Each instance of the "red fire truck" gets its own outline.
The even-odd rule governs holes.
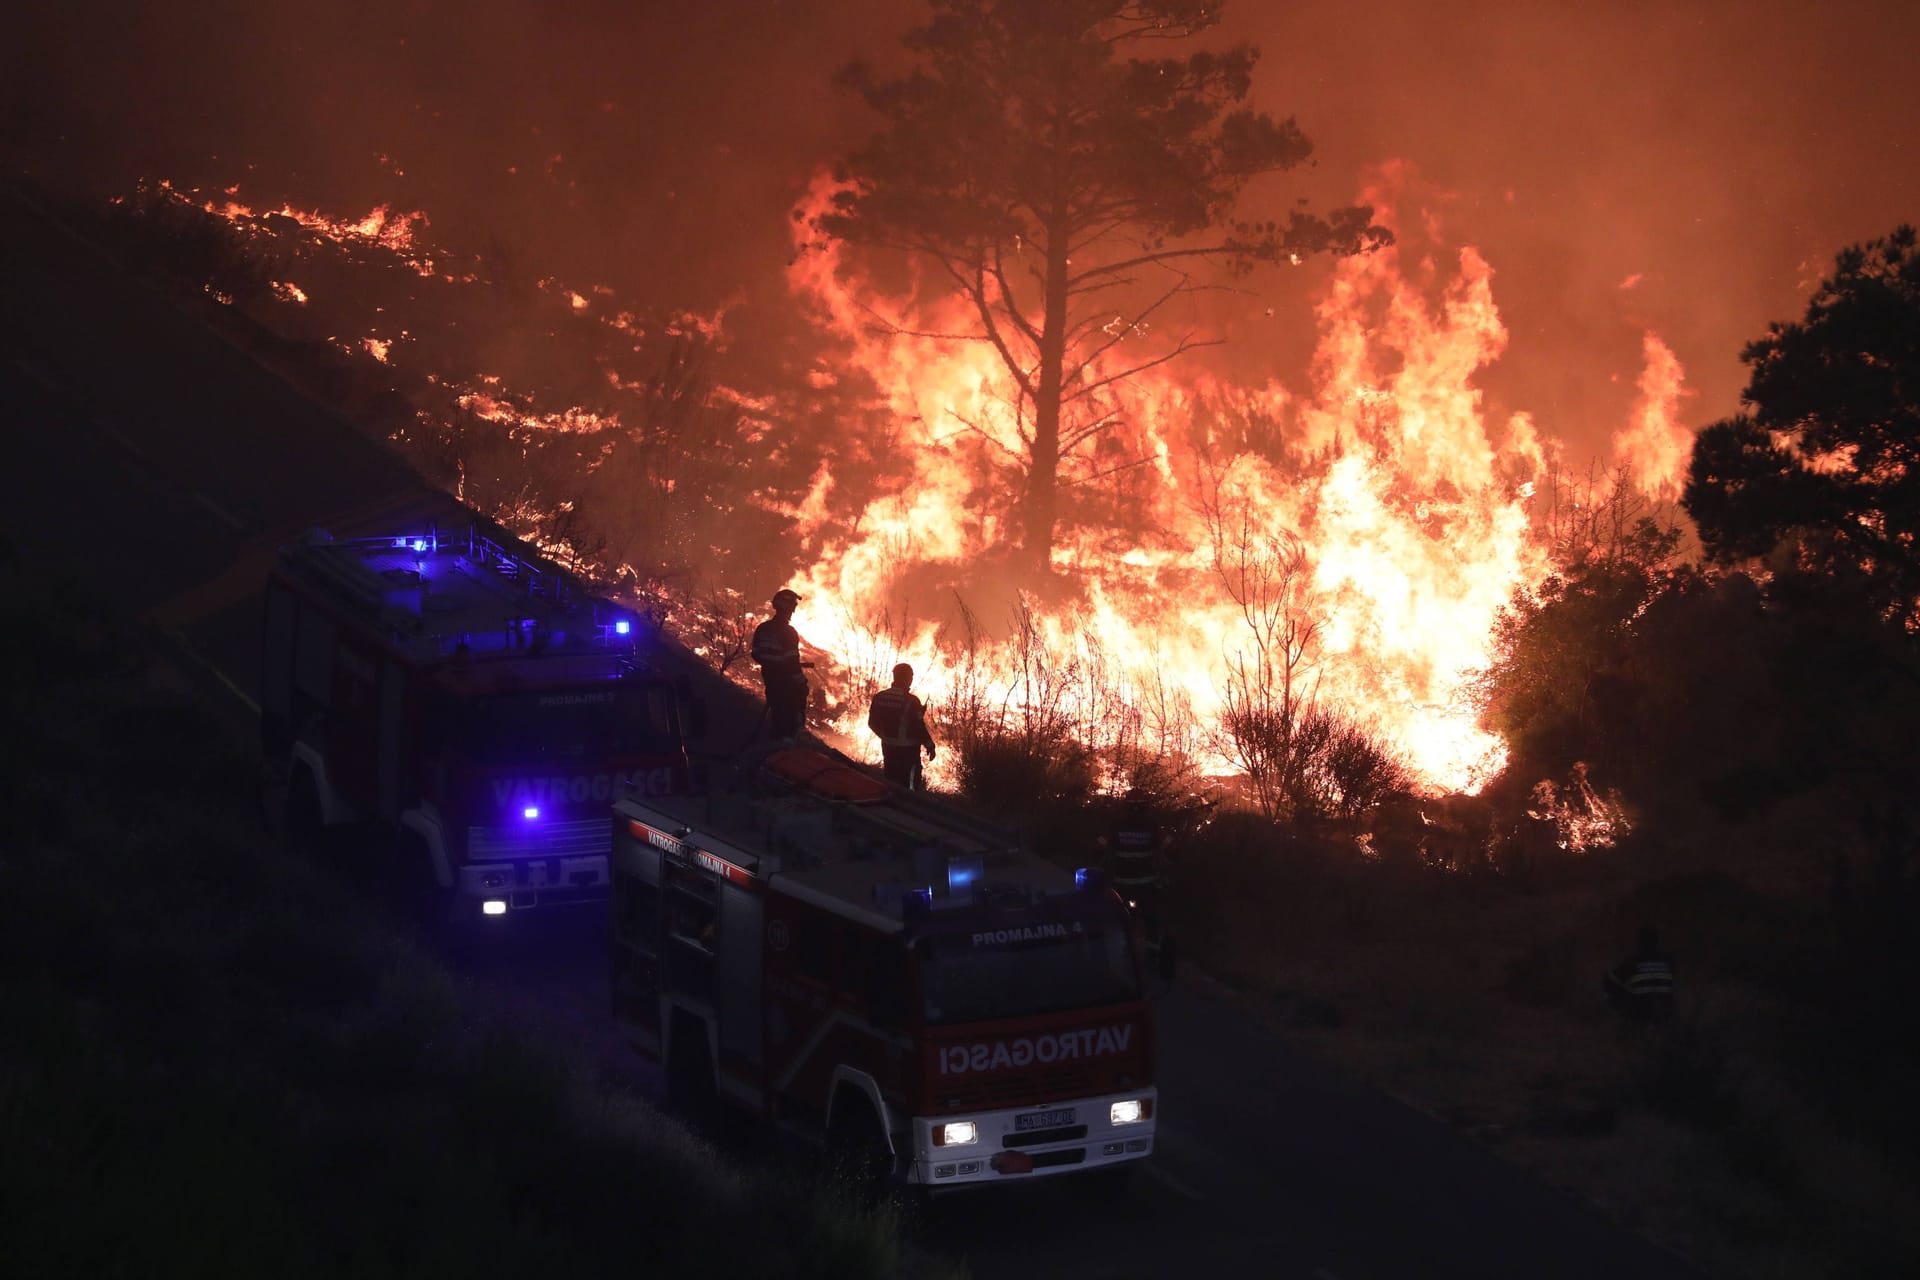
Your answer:
[[[640,620],[589,594],[581,583],[497,527],[476,517],[454,537],[432,528],[344,540],[317,530],[282,551],[266,586],[261,697],[263,746],[270,765],[286,780],[288,828],[298,837],[351,823],[373,823],[396,835],[399,879],[417,891],[435,923],[482,920],[550,904],[603,901],[607,895],[608,809],[622,787],[647,794],[686,791],[689,781],[682,723],[698,715],[670,680],[649,672],[636,654]]]
[[[625,795],[613,806],[613,1009],[638,1049],[664,1063],[670,1096],[695,1109],[713,1099],[739,1105],[854,1157],[871,1173],[932,1190],[1099,1169],[1117,1170],[1151,1153],[1155,1129],[1152,1034],[1139,942],[1124,903],[1096,871],[1069,872],[1017,847],[1003,832],[816,750],[789,749],[766,756],[731,790],[696,796]]]

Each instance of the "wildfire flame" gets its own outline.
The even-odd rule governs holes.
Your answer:
[[[1615,436],[1615,455],[1640,490],[1659,501],[1676,501],[1681,493],[1692,448],[1692,432],[1679,419],[1679,405],[1691,392],[1684,387],[1684,371],[1677,357],[1659,336],[1649,330],[1643,340],[1645,366],[1638,383],[1640,398],[1632,413],[1630,424]]]
[[[1064,523],[1052,564],[1076,588],[1061,601],[986,594],[965,601],[992,634],[1009,615],[1074,678],[1044,694],[1087,722],[1120,710],[1158,725],[1157,747],[1193,749],[1216,771],[1234,766],[1205,735],[1174,743],[1165,708],[1176,705],[1193,725],[1218,724],[1234,670],[1246,670],[1255,611],[1301,623],[1313,640],[1300,673],[1315,697],[1383,736],[1433,791],[1476,791],[1507,759],[1504,743],[1477,727],[1465,682],[1488,661],[1495,612],[1550,571],[1547,547],[1528,514],[1553,448],[1525,413],[1492,420],[1474,378],[1502,355],[1508,339],[1492,294],[1493,268],[1474,247],[1438,256],[1391,249],[1338,261],[1314,309],[1319,333],[1308,388],[1234,385],[1174,361],[1135,378],[1114,410],[1112,470],[1129,474],[1130,530]],[[800,621],[808,639],[876,688],[894,661],[912,661],[919,690],[936,708],[958,696],[963,667],[974,694],[1003,707],[1030,707],[1038,695],[1029,658],[1011,644],[965,647],[946,601],[913,597],[928,582],[961,582],[1015,538],[1006,506],[981,501],[995,459],[1018,451],[1019,429],[1005,368],[986,344],[933,335],[968,331],[967,315],[888,294],[838,246],[803,246],[788,269],[789,289],[844,346],[844,363],[812,370],[815,387],[864,373],[889,407],[900,483],[854,510],[826,468],[791,512],[810,555],[796,585],[808,600]],[[1670,348],[1647,332],[1639,402],[1614,449],[1649,494],[1677,493],[1688,442],[1677,415],[1685,376]],[[379,250],[423,275],[436,275],[424,211],[394,215],[383,205],[357,220],[190,197],[160,183],[172,196],[263,237],[274,213],[336,243]],[[488,373],[457,381],[430,374],[467,412],[511,431],[593,431],[618,426],[618,418],[575,407],[541,408]],[[636,316],[610,304],[607,285],[578,289],[539,280],[580,322],[644,336]],[[1401,173],[1387,169],[1361,199],[1411,224]],[[860,696],[841,701],[831,726],[856,753],[871,748]],[[682,316],[665,326],[720,340],[724,313]],[[385,338],[365,338],[361,349],[384,363],[403,354]],[[1249,590],[1248,571],[1284,574],[1283,590]],[[823,207],[834,187],[822,176],[804,201],[802,215]],[[1130,332],[1129,364],[1160,336]],[[875,332],[875,314],[903,317],[893,332]],[[745,408],[765,408],[752,395],[721,389]],[[286,302],[306,301],[296,285],[274,286]],[[552,513],[512,512],[537,528]],[[610,387],[628,385],[608,366]]]
[[[1127,404],[1129,438],[1155,479],[1142,495],[1155,535],[1117,555],[1095,530],[1067,530],[1053,563],[1084,583],[1084,601],[1036,619],[1052,651],[1102,666],[1122,698],[1138,700],[1171,683],[1203,722],[1219,720],[1232,668],[1251,641],[1246,613],[1222,571],[1222,509],[1240,514],[1224,531],[1244,547],[1300,546],[1311,576],[1289,604],[1317,637],[1309,675],[1318,697],[1384,734],[1434,790],[1475,790],[1505,763],[1505,745],[1479,728],[1463,693],[1468,676],[1487,664],[1495,611],[1549,571],[1546,548],[1529,527],[1528,501],[1548,459],[1543,441],[1525,414],[1489,422],[1473,378],[1506,347],[1486,259],[1469,246],[1435,279],[1396,248],[1340,261],[1320,302],[1312,394],[1298,398],[1282,387],[1233,388],[1168,364],[1137,379]],[[913,663],[933,700],[953,693],[953,639],[900,597],[903,565],[963,565],[987,554],[1011,532],[969,502],[979,483],[980,439],[1009,449],[1018,436],[1007,374],[987,344],[925,335],[968,332],[967,317],[888,296],[834,245],[797,254],[790,285],[847,344],[852,364],[872,378],[892,408],[909,477],[898,493],[872,502],[852,521],[830,511],[828,475],[795,513],[818,548],[802,584],[809,638],[844,656],[870,651],[884,631],[894,653],[873,655],[875,676],[897,655]],[[1644,406],[1623,449],[1670,445],[1680,366],[1650,334]],[[992,696],[1018,706],[1029,691],[1016,656],[991,671]],[[1242,421],[1270,423],[1279,443],[1255,448],[1231,429]],[[1362,200],[1389,211],[1400,199],[1391,171]],[[836,726],[859,742],[858,706],[847,706]],[[834,187],[820,178],[804,211],[822,208]],[[891,333],[874,332],[876,313],[906,317]]]
[[[389,205],[380,204],[358,218],[339,218],[313,210],[298,209],[285,202],[274,208],[256,208],[232,198],[240,190],[236,184],[222,189],[223,199],[208,198],[198,189],[182,190],[163,178],[151,186],[168,199],[196,208],[223,220],[254,240],[269,240],[275,233],[277,220],[290,222],[312,235],[340,246],[388,253],[422,277],[459,283],[477,280],[474,274],[456,275],[442,270],[424,243],[424,234],[431,221],[424,209],[396,213]],[[305,301],[299,290],[291,286],[291,301]]]

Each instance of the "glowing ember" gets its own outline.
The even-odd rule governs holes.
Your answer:
[[[619,421],[616,416],[599,414],[576,407],[570,407],[559,411],[540,413],[518,407],[509,399],[501,395],[482,392],[464,392],[456,397],[456,404],[481,418],[524,430],[581,433],[618,429]],[[499,379],[495,377],[487,380],[497,386]]]
[[[341,219],[283,204],[276,209],[259,210],[232,199],[220,201],[201,198],[199,191],[181,191],[164,179],[154,187],[170,198],[206,211],[257,238],[273,236],[276,220],[287,220],[312,234],[339,244],[386,249],[422,277],[433,278],[440,275],[433,258],[426,255],[416,239],[429,223],[425,211],[395,213],[386,205],[377,206],[359,219]],[[239,188],[229,185],[221,194],[232,196]]]
[[[1551,780],[1542,780],[1533,787],[1527,815],[1530,819],[1553,823],[1557,845],[1568,852],[1579,853],[1611,845],[1632,828],[1618,790],[1611,790],[1603,798],[1591,783],[1585,763],[1576,763],[1565,785],[1557,787]]]

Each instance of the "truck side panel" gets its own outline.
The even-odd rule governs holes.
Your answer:
[[[719,1040],[722,1067],[758,1077],[763,1055],[762,958],[765,931],[763,894],[728,882],[721,883],[720,926],[723,935],[716,962],[716,1011],[720,1021]]]

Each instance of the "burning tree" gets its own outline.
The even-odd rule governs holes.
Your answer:
[[[964,297],[978,326],[963,336],[990,344],[1011,377],[1018,440],[992,442],[1011,454],[1021,478],[1019,524],[1025,556],[1040,570],[1051,562],[1064,468],[1118,416],[1113,391],[1129,378],[1208,342],[1190,331],[1139,355],[1119,350],[1175,298],[1200,286],[1193,271],[1209,261],[1232,271],[1322,251],[1350,254],[1389,240],[1367,207],[1342,208],[1323,218],[1296,208],[1284,222],[1227,222],[1243,189],[1257,175],[1296,168],[1310,157],[1311,143],[1295,123],[1244,107],[1258,51],[1246,44],[1179,57],[1123,57],[1150,44],[1193,37],[1219,23],[1220,6],[1189,0],[932,0],[933,17],[906,37],[924,65],[901,78],[883,79],[858,62],[839,77],[887,122],[842,168],[843,189],[812,225],[827,237],[898,252],[935,267],[940,284]]]

